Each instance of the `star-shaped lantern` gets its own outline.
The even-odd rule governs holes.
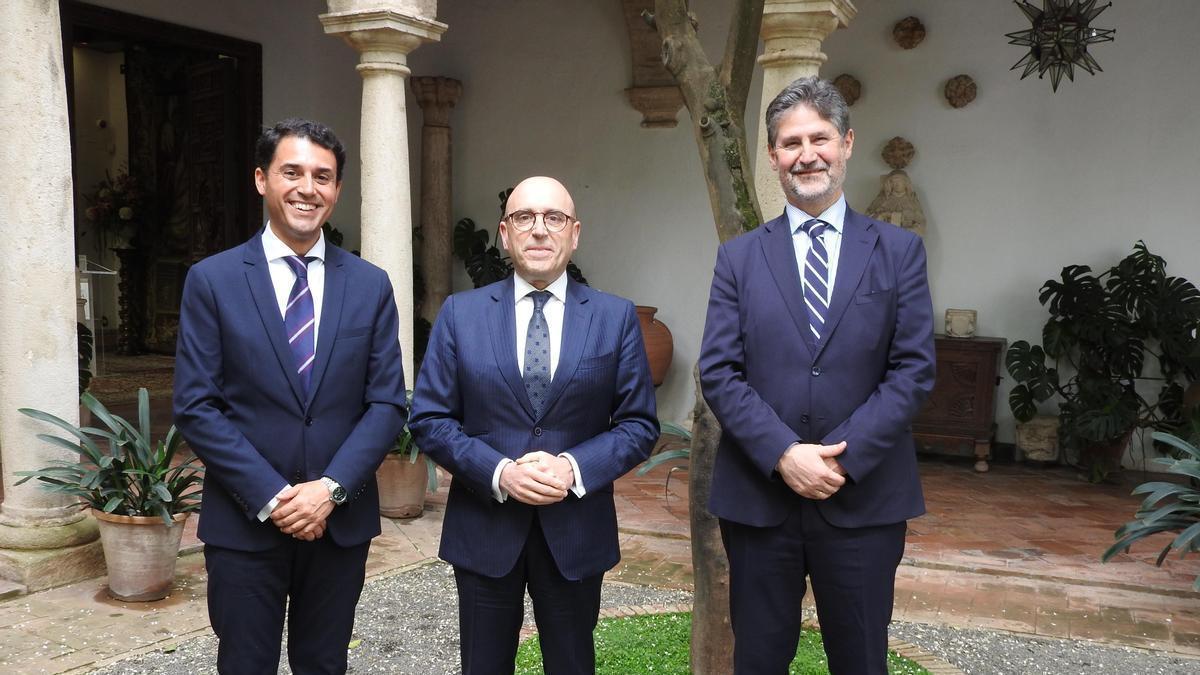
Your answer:
[[[1028,47],[1030,51],[1010,69],[1024,68],[1021,80],[1036,70],[1040,80],[1049,71],[1053,91],[1056,91],[1064,74],[1073,81],[1074,67],[1078,66],[1093,75],[1102,69],[1097,62],[1088,52],[1088,45],[1114,40],[1115,29],[1098,29],[1090,26],[1091,21],[1110,6],[1112,2],[1096,8],[1098,0],[1044,0],[1040,9],[1027,0],[1013,0],[1033,25],[1030,29],[1006,34],[1010,44]]]

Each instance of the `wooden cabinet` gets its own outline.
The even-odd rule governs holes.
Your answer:
[[[1006,343],[1005,339],[988,337],[952,338],[937,334],[935,338],[937,374],[934,389],[924,407],[913,424],[913,432],[919,448],[936,450],[949,454],[975,456],[977,471],[987,471],[995,423],[995,397],[1000,366]]]

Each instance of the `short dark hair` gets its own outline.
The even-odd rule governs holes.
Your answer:
[[[806,105],[814,110],[822,119],[832,123],[841,135],[845,135],[850,127],[848,107],[839,90],[830,82],[815,76],[811,76],[795,80],[783,89],[768,105],[765,116],[767,131],[768,147],[774,147],[778,127],[782,116],[797,105]]]
[[[346,156],[345,147],[330,127],[320,122],[298,118],[288,118],[277,123],[272,127],[265,129],[256,142],[255,151],[255,165],[266,173],[274,157],[278,144],[282,139],[292,136],[306,139],[332,152],[336,159],[337,180],[341,182]]]

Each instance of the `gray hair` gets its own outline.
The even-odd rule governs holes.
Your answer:
[[[830,82],[815,76],[798,79],[786,86],[768,105],[765,116],[767,131],[768,147],[774,147],[777,131],[781,118],[793,108],[799,105],[805,105],[811,108],[823,119],[832,123],[843,137],[850,128],[848,106],[838,89]]]

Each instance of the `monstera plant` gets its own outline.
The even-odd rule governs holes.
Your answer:
[[[1023,422],[1034,418],[1040,404],[1057,397],[1060,417],[1059,438],[1061,446],[1081,453],[1096,480],[1119,466],[1120,456],[1135,429],[1148,428],[1171,432],[1182,427],[1184,385],[1199,374],[1187,358],[1197,347],[1196,327],[1200,324],[1200,291],[1187,279],[1167,276],[1165,259],[1151,253],[1142,240],[1136,243],[1133,252],[1107,271],[1096,273],[1087,265],[1070,265],[1062,269],[1060,278],[1043,283],[1038,300],[1051,313],[1042,331],[1042,345],[1017,340],[1006,353],[1006,368],[1016,382],[1008,400],[1015,418]],[[1158,389],[1154,396],[1143,395],[1148,388]]]

